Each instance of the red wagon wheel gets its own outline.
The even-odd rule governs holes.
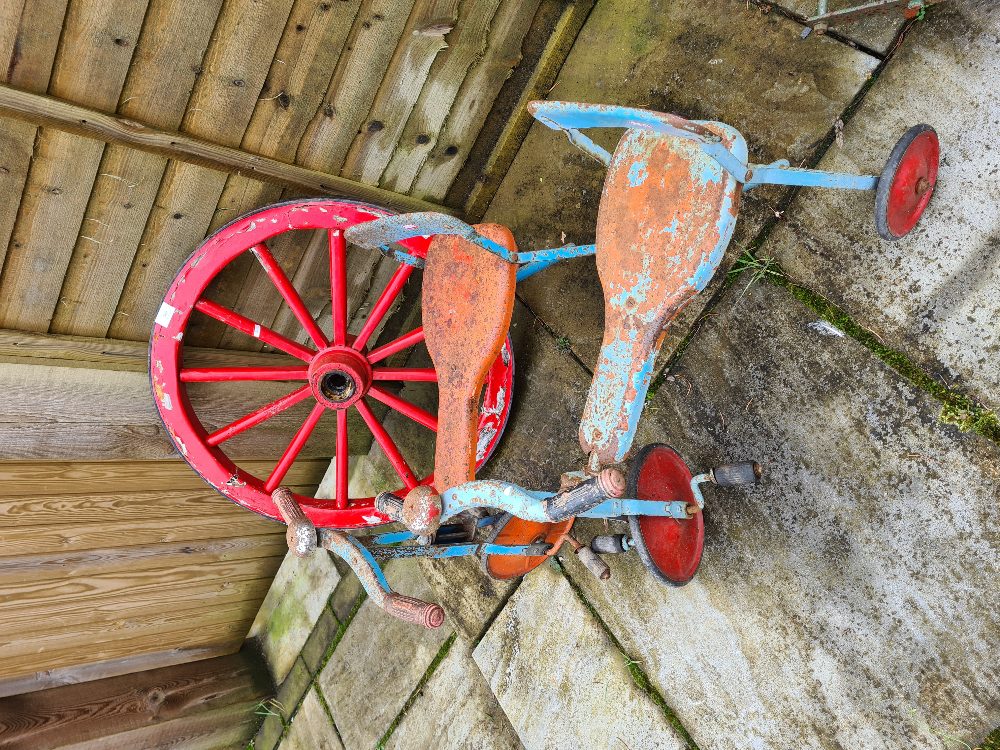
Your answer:
[[[877,232],[885,239],[891,241],[899,240],[913,229],[930,201],[937,181],[940,155],[940,144],[935,130],[930,125],[920,124],[908,129],[894,147],[877,183],[875,216]]]
[[[320,420],[329,411],[336,419],[335,496],[332,500],[295,495],[309,519],[318,527],[355,528],[386,523],[389,519],[374,510],[374,497],[348,497],[348,409],[356,409],[403,484],[398,494],[433,481],[433,476],[418,478],[368,404],[371,398],[436,432],[436,416],[385,389],[387,382],[437,381],[432,368],[392,368],[384,360],[423,341],[422,326],[372,349],[374,335],[415,268],[403,263],[396,269],[356,335],[347,333],[347,248],[343,231],[352,225],[390,214],[383,208],[347,200],[315,199],[276,204],[238,218],[208,238],[183,265],[169,290],[156,318],[150,344],[151,379],[157,408],[174,445],[195,471],[226,497],[258,514],[281,519],[270,495],[282,482]],[[252,253],[309,337],[309,344],[301,344],[203,296],[213,279],[230,263],[247,250]],[[332,337],[326,336],[266,244],[281,233],[297,230],[326,230],[328,235],[332,321]],[[206,315],[300,361],[292,367],[184,367],[183,338],[194,314]],[[218,383],[235,381],[290,381],[291,390],[281,398],[248,411],[246,415],[217,430],[205,429],[187,395],[187,383]],[[267,476],[258,477],[236,464],[225,452],[226,442],[302,402],[312,404],[308,414]],[[477,468],[487,460],[499,441],[509,415],[513,360],[509,338],[487,375],[478,424]],[[430,239],[414,238],[402,243],[413,256],[424,257]]]

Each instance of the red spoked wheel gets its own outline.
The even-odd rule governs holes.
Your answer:
[[[899,240],[913,229],[930,201],[937,181],[940,152],[940,144],[935,130],[930,125],[922,124],[912,127],[902,136],[893,149],[876,187],[876,229],[883,238],[890,241]]]
[[[693,578],[700,564],[704,542],[704,521],[702,512],[687,519],[653,516],[628,516],[633,543],[642,561],[658,580],[673,586],[682,586]],[[635,457],[629,475],[626,496],[643,500],[696,502],[690,485],[692,474],[677,452],[664,444],[650,444],[642,448]]]
[[[335,495],[333,500],[295,495],[308,518],[318,527],[355,528],[388,523],[389,519],[374,510],[374,497],[348,497],[348,411],[355,408],[404,485],[396,494],[433,481],[433,476],[417,478],[367,401],[374,399],[434,432],[438,426],[436,416],[385,389],[390,382],[437,382],[433,368],[386,367],[386,359],[423,341],[422,326],[372,349],[376,332],[415,268],[400,263],[355,335],[348,333],[347,294],[347,251],[344,229],[392,213],[379,207],[346,200],[316,199],[275,204],[236,219],[207,239],[183,265],[169,290],[156,318],[150,344],[150,373],[157,408],[174,445],[195,471],[223,495],[254,512],[281,520],[270,495],[282,482],[323,416],[336,418],[336,445],[331,447],[335,462]],[[244,252],[251,252],[308,336],[308,344],[300,343],[203,296],[213,279]],[[324,333],[266,244],[276,236],[294,230],[327,230],[330,263],[331,335]],[[185,368],[182,339],[194,315],[206,315],[299,361],[291,366]],[[222,383],[237,381],[289,381],[290,392],[215,430],[205,429],[186,393],[188,383]],[[304,401],[312,407],[267,476],[258,477],[237,465],[225,452],[226,442]],[[487,375],[478,422],[477,468],[487,460],[499,442],[510,411],[513,359],[509,337]],[[424,257],[430,240],[420,237],[401,242],[413,256]]]

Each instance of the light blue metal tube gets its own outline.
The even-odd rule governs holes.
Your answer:
[[[766,184],[858,190],[874,190],[879,178],[872,176],[856,175],[795,168],[785,166],[763,165],[750,165],[751,178],[745,184],[745,189],[750,189],[759,185]]]

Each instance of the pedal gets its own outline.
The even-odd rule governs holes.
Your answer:
[[[425,341],[438,377],[439,400],[435,458],[434,486],[441,492],[474,479],[479,396],[489,368],[500,352],[509,329],[513,306],[517,267],[457,234],[436,235],[428,248],[422,291],[422,310]],[[515,253],[515,240],[507,228],[496,224],[484,224],[473,227],[479,234]]]
[[[721,465],[711,470],[712,479],[715,484],[723,487],[753,485],[759,484],[762,476],[762,466],[756,462],[744,462],[732,464]]]

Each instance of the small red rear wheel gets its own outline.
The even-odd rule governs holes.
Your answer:
[[[674,586],[684,585],[693,578],[700,564],[704,543],[704,524],[703,513],[699,512],[687,519],[653,516],[628,516],[633,544],[642,561],[659,581]],[[629,474],[626,497],[665,502],[681,500],[690,503],[696,503],[690,484],[693,475],[677,452],[664,444],[650,444],[642,448],[636,455]]]
[[[508,513],[499,519],[484,543],[509,546],[518,546],[539,543],[547,543],[552,545],[550,554],[537,556],[485,554],[481,558],[484,570],[495,580],[509,580],[522,577],[540,565],[549,557],[557,551],[572,528],[574,518],[554,523],[547,523],[524,520]]]
[[[354,318],[355,333],[348,332],[348,263],[344,229],[391,213],[382,208],[353,201],[326,198],[274,204],[236,219],[205,240],[180,269],[156,317],[150,344],[150,373],[156,405],[173,444],[195,471],[224,496],[256,513],[281,520],[270,494],[282,483],[322,417],[336,418],[336,438],[327,455],[334,457],[335,496],[331,499],[294,495],[307,517],[318,527],[355,528],[383,524],[389,520],[374,509],[374,497],[348,497],[348,411],[355,409],[403,484],[395,493],[403,494],[420,484],[431,484],[433,477],[417,477],[369,405],[377,401],[436,433],[437,417],[386,388],[394,382],[438,382],[434,368],[389,367],[386,359],[423,342],[422,326],[376,347],[379,328],[406,285],[415,267],[400,263],[365,318]],[[231,263],[246,252],[252,254],[304,332],[295,340],[204,296],[212,281]],[[230,367],[191,367],[184,364],[184,336],[195,316],[207,316],[290,357],[282,366]],[[321,230],[329,261],[329,276],[319,280],[329,291],[324,307],[324,325],[320,326],[267,245],[281,234],[299,230]],[[221,384],[236,381],[285,382],[288,393],[266,404],[254,404],[245,416],[215,429],[206,428],[187,395],[189,383]],[[287,446],[266,475],[257,476],[226,454],[227,441],[304,402],[309,408],[302,425],[289,434]],[[509,338],[488,373],[481,402],[477,438],[477,469],[496,449],[510,412],[513,360]],[[419,236],[401,243],[416,257],[424,257],[430,240]]]
[[[921,124],[912,127],[902,136],[893,149],[876,187],[876,205],[875,214],[877,231],[885,240],[896,241],[909,233],[915,226],[931,199],[937,179],[940,153],[940,144],[935,130],[929,125]]]

